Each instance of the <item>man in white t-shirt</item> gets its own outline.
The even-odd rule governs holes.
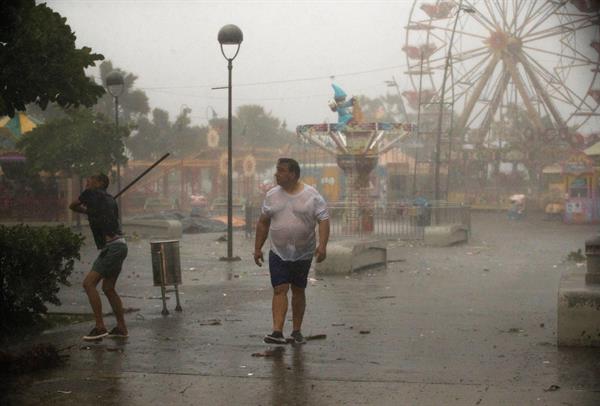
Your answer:
[[[299,181],[300,169],[298,162],[290,158],[280,158],[277,163],[275,177],[278,185],[268,191],[263,202],[262,212],[257,224],[254,257],[255,263],[261,267],[264,261],[262,247],[268,236],[270,240],[269,268],[273,290],[272,308],[273,320],[273,332],[264,337],[265,343],[285,344],[286,340],[282,333],[288,306],[287,294],[291,286],[292,298],[293,330],[291,336],[294,343],[303,344],[305,340],[301,332],[301,327],[306,306],[305,291],[309,269],[314,255],[317,262],[322,262],[326,257],[326,248],[329,236],[329,217],[326,202],[316,189]],[[317,246],[315,231],[317,223],[319,229]]]

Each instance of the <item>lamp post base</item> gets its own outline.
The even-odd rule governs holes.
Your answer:
[[[238,256],[234,256],[232,257],[221,257],[220,256],[219,261],[230,262],[234,262],[239,261],[242,259]]]

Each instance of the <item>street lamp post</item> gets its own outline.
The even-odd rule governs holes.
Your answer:
[[[232,157],[232,63],[239,51],[241,42],[243,41],[243,33],[237,25],[230,24],[222,27],[218,34],[218,40],[223,55],[228,62],[228,170],[227,179],[228,189],[227,212],[228,221],[227,228],[227,257],[222,257],[221,260],[228,261],[235,261],[241,258],[233,256],[232,210]],[[223,45],[232,45],[237,46],[232,57],[227,57]]]
[[[114,99],[115,111],[115,133],[118,137],[118,130],[119,126],[118,117],[119,96],[123,93],[124,89],[124,81],[123,77],[121,73],[117,71],[112,71],[107,75],[106,80],[106,85],[108,92],[112,95]],[[117,160],[117,194],[121,191],[120,162],[121,161]],[[122,224],[122,212],[123,208],[121,204],[121,198],[119,195],[118,200],[119,212],[119,223]]]

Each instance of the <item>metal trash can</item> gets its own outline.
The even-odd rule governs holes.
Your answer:
[[[178,285],[182,282],[180,262],[179,244],[179,240],[155,240],[150,242],[151,248],[152,267],[153,273],[153,280],[154,286],[160,286],[161,290],[163,305],[162,315],[168,315],[169,313],[166,307],[166,286],[173,285],[175,289],[177,305],[175,311],[182,311],[178,289]]]

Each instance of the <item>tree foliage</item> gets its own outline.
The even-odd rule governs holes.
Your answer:
[[[293,133],[287,131],[285,124],[275,117],[269,112],[265,111],[263,106],[257,105],[241,105],[236,112],[236,118],[232,130],[237,142],[249,147],[262,147],[266,146],[271,147],[280,147],[295,140]],[[226,138],[226,126],[222,138]]]
[[[552,128],[552,122],[548,116],[542,117],[542,123],[545,129],[536,129],[534,125],[529,118],[525,109],[516,105],[509,105],[503,121],[493,122],[487,139],[488,149],[490,145],[501,154],[497,157],[501,160],[521,164],[526,168],[528,176],[531,182],[530,186],[534,188],[539,185],[542,173],[544,167],[555,163],[566,157],[570,148],[566,142],[560,138],[558,131]]]
[[[150,111],[148,98],[144,91],[139,89],[134,89],[135,83],[139,76],[114,67],[111,61],[104,61],[99,65],[100,80],[103,85],[108,74],[115,70],[122,74],[124,81],[124,88],[122,93],[119,97],[119,116],[123,123],[135,122],[141,117],[146,116]],[[108,117],[114,117],[115,112],[114,107],[114,100],[112,95],[105,93],[98,101],[94,108],[96,112],[103,114]]]
[[[80,259],[80,250],[84,238],[64,226],[48,227],[31,227],[26,225],[6,226],[0,225],[0,336],[14,329],[35,321],[47,311],[46,302],[57,305],[61,304],[57,295],[60,284],[69,286],[68,278],[74,267],[74,259]]]
[[[34,0],[2,0],[0,10],[0,86],[0,115],[14,116],[16,110],[24,111],[26,104],[34,102],[44,108],[52,101],[64,107],[84,105],[91,107],[104,92],[103,87],[95,83],[85,76],[84,68],[95,65],[95,61],[105,59],[101,54],[92,53],[91,48],[85,47],[79,49],[75,47],[75,35],[66,23],[66,19],[44,4],[36,5]]]
[[[192,109],[185,107],[172,123],[167,112],[161,109],[153,109],[152,118],[140,117],[137,123],[136,133],[127,140],[127,146],[134,158],[151,160],[156,159],[168,151],[177,157],[192,157],[200,153],[207,148],[207,136],[209,128],[205,126],[192,126],[190,116]],[[262,106],[256,105],[243,105],[238,108],[236,115],[232,117],[232,134],[234,148],[271,147],[280,147],[294,141],[294,134],[287,130],[285,123],[266,112]],[[213,117],[208,124],[219,134],[218,146],[223,148],[227,146],[227,139],[228,123],[226,118]]]
[[[68,174],[76,174],[82,176],[86,176],[100,171],[107,172],[118,162],[125,163],[123,138],[127,136],[129,130],[125,127],[120,127],[117,134],[114,123],[107,120],[104,116],[96,114],[88,109],[78,109],[67,112],[66,118],[50,120],[45,124],[38,126],[19,141],[18,148],[24,152],[28,163],[35,172],[46,171],[52,173],[63,171]]]

